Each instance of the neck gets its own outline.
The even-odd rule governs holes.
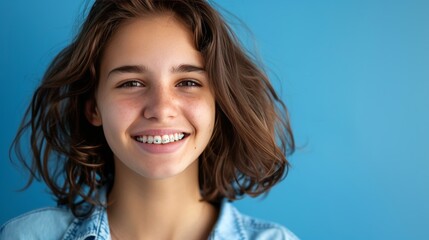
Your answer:
[[[147,179],[133,174],[129,174],[125,176],[119,174],[115,176],[115,182],[109,197],[108,214],[112,237],[122,239],[200,239],[207,238],[216,220],[216,211],[212,205],[204,201],[200,201],[201,197],[198,182],[198,161],[194,161],[196,162],[179,175],[166,179],[159,180]],[[117,168],[124,167],[118,162]]]

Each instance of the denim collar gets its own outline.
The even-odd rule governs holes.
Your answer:
[[[62,240],[73,240],[77,239],[82,240],[110,240],[110,230],[108,222],[108,218],[106,209],[107,201],[107,187],[105,186],[98,190],[94,198],[98,200],[100,204],[98,206],[94,207],[94,211],[88,217],[84,218],[75,218],[74,220],[67,230]]]
[[[108,221],[106,208],[100,206],[95,208],[95,209],[89,217],[81,219],[76,217],[66,232],[64,236],[63,240],[73,240],[77,239],[88,240],[110,240],[110,234]]]
[[[220,213],[217,221],[209,237],[210,240],[225,239],[246,239],[245,229],[243,225],[241,220],[242,216],[234,206],[230,203],[225,200],[223,200],[220,209]]]
[[[64,236],[63,240],[73,240],[77,239],[88,240],[110,240],[110,233],[106,208],[101,206],[95,208],[89,217],[81,219],[76,217],[69,227]],[[209,236],[209,240],[228,239],[246,239],[245,229],[241,222],[241,214],[229,203],[223,200],[221,207],[220,214],[214,228]]]

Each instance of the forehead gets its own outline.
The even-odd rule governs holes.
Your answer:
[[[162,14],[130,19],[121,24],[112,36],[106,45],[101,60],[101,67],[110,68],[120,64],[140,64],[149,65],[161,62],[171,64],[182,64],[180,61],[192,64],[204,65],[201,53],[197,51],[193,39],[192,32],[183,23],[172,14]]]

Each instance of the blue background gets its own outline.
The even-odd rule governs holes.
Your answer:
[[[245,213],[283,223],[303,239],[429,239],[429,1],[417,0],[365,0],[355,1],[333,0],[275,0],[268,1],[252,0],[218,0],[216,2],[245,22],[251,34],[235,19],[230,20],[248,49],[257,49],[276,87],[288,105],[299,149],[291,158],[293,166],[287,178],[264,199],[245,199],[235,204]],[[32,209],[54,204],[43,184],[33,184],[26,192],[16,192],[24,183],[25,175],[9,162],[8,149],[33,91],[51,59],[74,35],[83,17],[84,3],[73,0],[46,0],[42,1],[0,1],[0,104],[1,108],[0,153],[0,222]]]

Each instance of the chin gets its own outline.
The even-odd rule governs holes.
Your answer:
[[[186,176],[193,177],[193,175],[198,175],[198,163],[197,165],[198,160],[197,160],[189,164],[184,165],[179,163],[164,162],[164,164],[156,163],[151,166],[147,166],[144,170],[140,175],[145,178],[149,179],[158,180],[162,180],[180,176]]]

